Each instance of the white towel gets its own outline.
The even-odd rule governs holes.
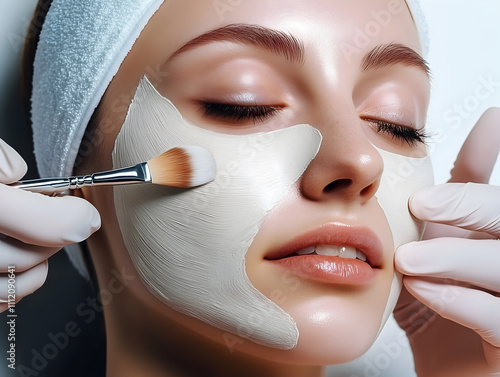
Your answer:
[[[426,18],[420,4],[420,0],[406,0],[406,4],[407,3],[410,9],[417,27],[424,55],[426,58],[429,52],[430,45],[428,29]]]
[[[32,105],[32,118],[35,154],[40,176],[64,176],[71,175],[80,144],[89,121],[110,82],[146,24],[164,0],[54,0],[47,15],[40,37],[35,58],[34,67]]]

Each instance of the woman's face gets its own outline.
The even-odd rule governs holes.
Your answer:
[[[379,331],[394,277],[393,256],[395,244],[390,224],[377,196],[391,194],[377,193],[385,165],[379,149],[403,156],[422,157],[426,154],[420,130],[424,125],[429,97],[429,79],[422,60],[417,31],[406,4],[401,0],[316,0],[312,1],[288,0],[223,1],[171,0],[165,2],[148,24],[114,79],[102,101],[100,118],[106,120],[108,136],[100,152],[104,158],[96,160],[95,170],[109,168],[114,140],[125,118],[129,103],[141,78],[146,75],[161,95],[171,100],[186,120],[202,129],[236,135],[269,132],[299,124],[310,124],[324,136],[319,151],[284,199],[270,210],[259,225],[259,229],[245,256],[245,270],[251,285],[290,315],[296,323],[299,334],[297,346],[289,351],[273,350],[242,339],[231,341],[231,347],[273,358],[294,356],[295,361],[312,364],[326,364],[346,361],[361,355],[371,344]],[[121,239],[116,224],[112,201],[96,196],[92,199],[103,215],[108,240]],[[174,318],[220,342],[228,341],[226,337],[190,318],[181,318],[166,309],[166,318]],[[367,252],[371,267],[361,261],[322,255],[341,250],[348,253],[356,249]],[[116,261],[129,259],[123,248],[111,245]],[[310,253],[314,250],[317,255],[297,256],[297,252]],[[151,296],[142,300],[156,300]]]

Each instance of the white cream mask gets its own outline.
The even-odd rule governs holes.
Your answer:
[[[215,181],[199,188],[184,190],[153,186],[127,186],[115,187],[115,206],[122,234],[129,253],[146,287],[161,300],[177,311],[192,316],[221,329],[244,337],[261,344],[282,349],[291,349],[296,345],[299,334],[293,318],[252,286],[245,271],[245,255],[256,234],[265,215],[284,197],[318,152],[321,139],[320,132],[307,125],[299,125],[276,131],[249,135],[230,135],[216,133],[193,125],[186,121],[171,102],[159,94],[145,77],[140,83],[124,124],[117,138],[113,155],[114,168],[130,165],[147,160],[174,146],[191,144],[204,146],[213,153],[219,171]],[[407,202],[411,194],[433,183],[429,158],[410,158],[377,149],[383,157],[385,167],[377,197],[386,215],[393,234],[395,247],[407,242],[419,239],[423,229],[422,224],[414,220],[408,211]],[[401,288],[401,276],[395,274],[381,328],[392,311]]]
[[[116,212],[124,241],[133,262],[147,288],[174,310],[194,317],[230,333],[234,333],[261,344],[282,349],[291,349],[297,344],[298,330],[292,317],[253,286],[245,273],[245,255],[267,213],[284,197],[318,152],[322,135],[309,125],[299,125],[271,132],[248,135],[230,135],[216,133],[193,125],[186,121],[171,102],[159,94],[145,77],[140,83],[122,128],[116,140],[113,155],[113,167],[121,167],[148,160],[175,146],[182,145],[200,145],[211,151],[216,161],[217,173],[215,181],[204,186],[188,190],[173,189],[160,186],[142,186],[114,187]]]
[[[430,157],[414,158],[392,153],[375,147],[382,157],[384,164],[384,170],[376,196],[381,207],[384,211],[392,233],[395,249],[404,244],[413,241],[420,240],[424,230],[424,223],[413,217],[408,208],[408,200],[411,195],[422,189],[433,185],[433,170]],[[395,270],[390,293],[379,331],[380,332],[395,307],[402,287],[402,275]]]

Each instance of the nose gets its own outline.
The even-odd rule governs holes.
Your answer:
[[[303,196],[308,199],[316,201],[339,200],[346,204],[354,202],[363,204],[373,197],[378,188],[383,170],[383,161],[381,156],[370,142],[357,114],[351,114],[335,120],[331,117],[327,120],[320,121],[313,125],[319,129],[323,136],[322,144],[318,153],[306,170],[300,182],[300,189]]]

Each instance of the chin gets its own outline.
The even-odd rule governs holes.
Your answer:
[[[307,308],[317,305],[318,309],[311,314],[305,310],[294,314],[299,330],[299,337],[297,345],[293,351],[294,359],[302,364],[317,365],[329,365],[345,363],[361,357],[371,347],[375,340],[379,331],[382,318],[382,310],[379,315],[375,315],[373,310],[367,309],[363,311],[343,310],[338,309],[339,300],[323,298],[308,304]]]
[[[286,309],[296,322],[299,332],[299,336],[296,346],[289,350],[282,350],[266,347],[243,339],[236,348],[240,352],[273,362],[288,364],[316,366],[323,366],[346,363],[361,357],[374,343],[380,330],[385,302],[373,304],[373,301],[361,303],[357,300],[353,300],[335,296],[323,296],[288,305]]]

